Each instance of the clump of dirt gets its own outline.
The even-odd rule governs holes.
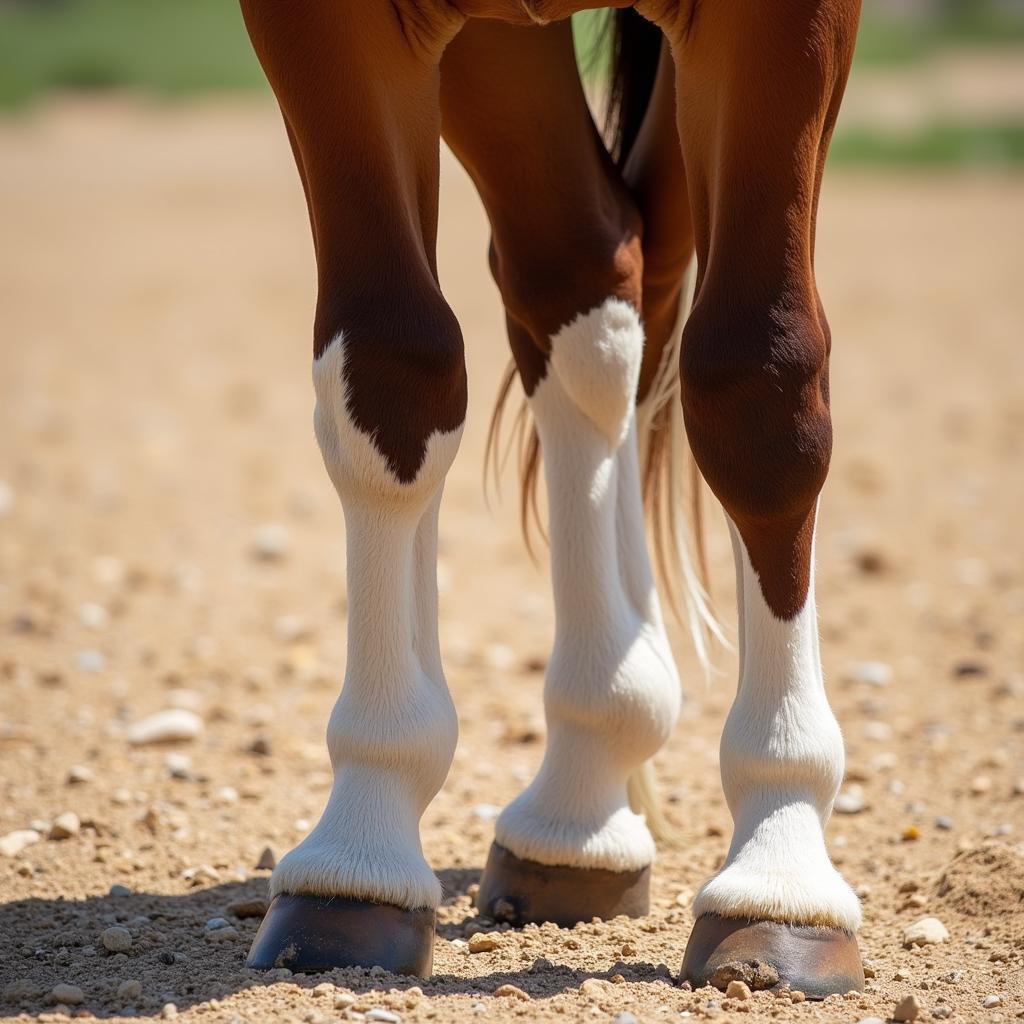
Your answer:
[[[966,916],[994,920],[1024,909],[1024,850],[1021,846],[995,841],[991,841],[957,855],[946,868],[936,884],[936,893],[947,906]]]

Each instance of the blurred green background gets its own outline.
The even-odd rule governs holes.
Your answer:
[[[866,0],[853,79],[833,146],[832,163],[919,167],[925,166],[1021,170],[1024,166],[1024,2],[1020,0]],[[22,111],[56,92],[129,89],[167,100],[211,94],[268,92],[247,40],[236,0],[0,0],[0,110]],[[582,65],[600,78],[603,14],[577,17],[575,27]]]

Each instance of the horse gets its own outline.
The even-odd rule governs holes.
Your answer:
[[[499,815],[476,901],[482,916],[515,926],[646,914],[658,816],[649,761],[670,735],[682,700],[644,526],[654,521],[663,594],[689,624],[702,651],[714,623],[682,524],[688,458],[724,510],[733,544],[738,594],[739,683],[721,738],[721,777],[735,829],[723,865],[697,892],[681,976],[695,986],[743,977],[755,988],[788,986],[816,998],[863,988],[857,896],[830,861],[822,834],[844,773],[843,739],[824,690],[816,624],[813,533],[831,451],[828,370],[831,336],[814,277],[815,220],[825,158],[851,63],[860,0],[614,0],[388,0],[240,0],[247,31],[279,104],[307,201],[318,275],[312,351],[316,441],[343,508],[347,540],[347,669],[326,733],[335,779],[321,819],[271,874],[270,906],[247,957],[250,968],[314,972],[352,965],[429,976],[440,885],[422,853],[418,822],[451,767],[458,724],[441,663],[435,545],[443,482],[458,448],[468,400],[463,334],[439,287],[436,260],[440,139],[444,139],[473,179],[490,221],[489,264],[504,305],[513,369],[524,391],[534,429],[524,455],[524,519],[544,468],[556,626],[543,692],[548,738],[537,776]],[[594,123],[575,58],[569,16],[606,5],[615,8],[608,131]]]

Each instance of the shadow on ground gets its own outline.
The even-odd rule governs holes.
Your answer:
[[[97,1017],[128,1016],[160,1016],[164,1005],[171,1002],[180,1010],[249,989],[284,983],[311,989],[326,980],[360,994],[420,987],[425,995],[491,995],[499,985],[512,984],[537,999],[578,988],[587,978],[607,979],[619,972],[631,980],[666,980],[666,967],[643,963],[618,964],[599,973],[555,965],[542,957],[523,967],[474,975],[468,960],[466,974],[437,974],[428,979],[371,973],[363,969],[340,969],[317,975],[292,975],[287,971],[256,972],[244,968],[245,957],[259,924],[259,918],[238,919],[226,909],[234,902],[266,897],[265,877],[198,888],[183,895],[163,895],[145,892],[91,897],[80,900],[34,898],[0,904],[0,1012],[15,1011],[32,1015],[51,1012],[57,1001],[50,995],[57,984],[75,985],[85,995],[81,1006]],[[463,895],[480,877],[480,869],[453,868],[438,872],[448,903]],[[124,925],[133,935],[129,952],[112,953],[104,948],[100,934],[112,925]],[[206,923],[213,917],[227,917],[239,937],[216,941],[208,937]],[[464,937],[466,921],[439,924],[437,934],[442,941]],[[139,996],[117,994],[125,981],[138,981],[142,990]]]

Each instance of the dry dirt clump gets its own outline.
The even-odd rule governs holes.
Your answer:
[[[999,841],[989,841],[975,848],[960,853],[950,862],[936,883],[936,894],[945,905],[968,917],[980,917],[992,921],[1020,912],[1024,907],[1024,848]]]

